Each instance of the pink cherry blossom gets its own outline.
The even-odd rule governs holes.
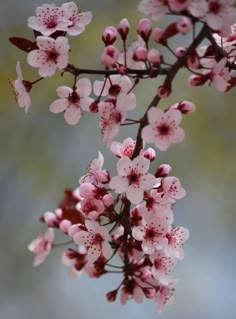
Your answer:
[[[143,217],[143,226],[138,226],[133,228],[132,232],[132,236],[137,240],[142,242],[142,249],[145,255],[146,254],[152,254],[156,250],[160,250],[164,248],[167,244],[168,242],[166,236],[170,228],[170,227],[165,218],[158,218],[157,220],[156,216],[149,213],[145,213]]]
[[[97,184],[95,185],[102,183],[100,184],[108,183],[110,179],[110,177],[108,171],[102,169],[104,162],[104,158],[101,152],[98,152],[98,158],[94,159],[89,165],[88,169],[88,173],[81,177],[79,181],[81,183],[90,183]]]
[[[123,305],[125,305],[130,297],[132,297],[136,303],[140,304],[142,301],[144,297],[144,295],[143,291],[140,287],[134,280],[129,280],[131,281],[127,282],[125,286],[121,289],[120,298],[120,303]]]
[[[179,226],[180,227],[176,227],[169,232],[166,236],[166,237],[168,240],[168,244],[164,246],[164,251],[167,257],[174,257],[178,259],[183,259],[184,257],[183,245],[186,240],[188,240],[189,236],[189,232],[186,228]]]
[[[158,251],[150,255],[150,261],[151,259],[153,265],[151,269],[152,274],[155,279],[159,281],[161,285],[168,285],[172,280],[169,274],[176,262],[176,259],[173,257],[166,257],[165,253],[162,251]]]
[[[156,20],[160,19],[163,16],[168,12],[168,1],[166,0],[142,0],[138,7],[139,11],[148,15],[151,19]]]
[[[178,126],[181,121],[181,112],[177,110],[169,110],[164,112],[160,109],[153,107],[152,106],[148,112],[148,120],[149,124],[142,130],[142,137],[146,142],[151,143],[155,143],[156,147],[162,151],[166,151],[172,143],[177,143],[181,142],[184,138],[184,133],[183,129]]]
[[[57,95],[61,98],[54,101],[50,106],[50,111],[53,113],[57,113],[64,112],[64,117],[67,123],[71,125],[77,124],[82,114],[82,110],[89,111],[89,105],[94,101],[89,96],[91,92],[91,83],[88,79],[84,78],[77,81],[74,90],[66,86],[62,86],[57,88]]]
[[[32,241],[28,246],[28,249],[36,255],[33,264],[35,266],[37,266],[43,263],[46,258],[49,254],[52,248],[52,243],[54,239],[54,229],[52,228],[48,228],[48,230],[43,234],[39,234],[37,238]]]
[[[204,74],[209,74],[211,79],[212,84],[214,85],[217,90],[221,92],[225,92],[226,91],[228,86],[229,86],[229,82],[231,78],[230,72],[228,70],[225,66],[227,62],[227,60],[226,58],[222,58],[219,62],[215,62],[215,63],[212,69],[209,73],[207,72]]]
[[[101,56],[101,61],[106,67],[113,66],[117,63],[119,56],[119,51],[116,47],[112,45],[107,45],[109,46],[105,47],[103,52]]]
[[[28,93],[30,90],[32,86],[30,82],[24,80],[23,77],[20,63],[18,60],[16,67],[17,79],[15,80],[10,80],[10,85],[11,83],[12,87],[15,97],[16,101],[21,108],[25,108],[25,109],[26,114],[29,110],[31,104],[31,100],[29,95]]]
[[[188,6],[191,1],[192,0],[168,0],[170,8],[171,8],[171,10],[178,12],[182,11],[187,9]]]
[[[178,178],[170,176],[171,177],[166,177],[162,179],[161,185],[165,195],[165,198],[171,203],[175,203],[175,199],[179,199],[183,198],[186,194],[186,192],[184,188],[182,187],[180,182]]]
[[[230,25],[235,22],[236,14],[236,9],[231,6],[230,5],[235,1],[229,0],[209,0],[209,4],[208,5],[209,7],[208,12],[206,16],[206,21],[209,26],[214,30],[218,30],[223,26]]]
[[[112,153],[116,156],[120,158],[124,156],[131,157],[133,153],[135,146],[135,142],[132,138],[128,137],[121,143],[115,141],[113,142],[112,143],[110,147]]]
[[[85,223],[87,230],[82,230],[74,234],[73,239],[77,245],[84,245],[87,249],[87,256],[89,264],[93,263],[102,255],[107,259],[108,259],[112,256],[113,251],[108,241],[110,237],[105,227],[101,226],[95,221],[90,220],[86,220]]]
[[[113,177],[108,185],[112,188],[110,189],[115,189],[115,192],[119,194],[122,193],[126,193],[127,198],[133,203],[136,204],[140,202],[143,198],[144,190],[149,190],[155,185],[156,181],[155,177],[151,174],[148,171],[150,165],[150,161],[144,157],[140,156],[136,157],[133,161],[125,155],[119,160],[117,164],[117,168],[118,176]]]
[[[84,199],[76,205],[77,209],[86,217],[90,219],[97,219],[101,213],[102,214],[104,212],[105,208],[102,201],[92,197]]]
[[[75,36],[80,34],[85,30],[85,26],[89,24],[91,22],[92,18],[92,13],[88,11],[86,12],[78,12],[78,10],[77,5],[73,2],[68,2],[70,3],[66,3],[62,4],[61,9],[65,11],[66,17],[67,17],[68,25],[66,29],[67,33],[71,36]]]
[[[96,80],[93,86],[94,94],[98,96],[105,96],[109,94],[111,97],[116,98],[120,93],[124,93],[128,94],[132,88],[133,84],[130,79],[126,76],[116,75],[112,75],[108,78],[103,81]]]
[[[100,122],[100,127],[103,141],[107,144],[108,148],[110,146],[115,136],[118,134],[120,127],[121,124],[124,123],[126,116],[126,105],[124,104],[119,104],[118,106],[115,100],[105,100],[104,102],[100,102],[98,105],[99,111],[101,117]]]
[[[155,300],[157,308],[157,312],[160,314],[162,314],[162,310],[163,306],[168,305],[170,305],[174,300],[173,293],[174,295],[174,286],[176,283],[176,281],[173,281],[167,285],[161,285],[158,290],[155,296]]]
[[[33,16],[28,19],[28,26],[34,30],[38,31],[39,32],[43,35],[45,36],[49,36],[56,31],[66,31],[68,26],[68,21],[66,17],[66,13],[63,7],[56,7],[55,4],[44,4],[41,6],[36,8],[36,16]]]
[[[225,37],[222,37],[216,33],[214,34],[213,35],[217,44],[222,48],[228,61],[232,63],[236,64],[236,50],[235,46],[236,42],[236,23],[230,27],[230,34]]]
[[[63,253],[61,258],[62,264],[69,267],[69,273],[72,278],[76,278],[80,276],[82,274],[84,266],[86,265],[87,261],[86,255],[87,257],[86,249],[82,246],[78,246],[76,250],[70,248],[68,249]]]
[[[67,38],[63,37],[57,37],[56,40],[52,38],[44,36],[38,36],[36,39],[37,45],[39,49],[29,52],[27,57],[27,61],[31,66],[39,68],[39,76],[46,77],[51,76],[55,73],[57,69],[63,70],[67,66],[68,62],[68,56],[69,46]]]

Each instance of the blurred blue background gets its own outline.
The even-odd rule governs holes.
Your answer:
[[[9,36],[31,36],[31,30],[26,27],[27,18],[34,14],[36,6],[41,5],[41,1],[15,0],[0,3],[0,20],[1,40],[0,59],[1,63],[0,88],[0,141],[1,145],[0,168],[1,189],[0,194],[1,209],[0,214],[1,251],[0,276],[0,319],[59,319],[68,318],[93,319],[100,317],[104,319],[157,318],[154,301],[146,301],[141,305],[137,305],[132,301],[122,308],[118,302],[110,304],[105,301],[105,293],[113,289],[119,281],[118,277],[108,276],[94,280],[83,275],[75,282],[68,277],[68,270],[60,262],[61,249],[55,250],[40,268],[32,268],[32,256],[26,249],[29,242],[44,228],[37,221],[45,210],[55,210],[65,187],[76,187],[79,177],[85,172],[89,161],[95,158],[98,150],[103,152],[105,159],[105,167],[115,173],[115,162],[113,157],[104,146],[98,133],[99,122],[96,115],[86,114],[76,127],[72,127],[66,124],[62,114],[54,115],[49,112],[49,105],[56,97],[55,88],[63,83],[70,85],[72,80],[68,75],[45,79],[34,88],[32,94],[32,107],[27,115],[16,105],[7,78],[15,78],[15,67],[17,59],[21,62],[25,79],[33,80],[37,78],[37,71],[27,66],[24,52],[15,49],[7,40]],[[175,206],[175,224],[185,226],[190,230],[191,236],[185,247],[185,259],[175,267],[173,274],[181,279],[176,290],[174,304],[164,309],[163,318],[174,319],[210,319],[235,318],[236,295],[234,282],[236,258],[235,250],[236,238],[236,216],[235,211],[236,179],[235,158],[236,160],[235,90],[224,95],[209,87],[191,89],[186,85],[187,73],[181,72],[174,84],[174,94],[159,106],[163,107],[185,99],[195,102],[197,109],[195,113],[185,117],[182,125],[186,132],[186,138],[183,143],[172,146],[167,153],[157,152],[157,163],[170,163],[173,167],[173,174],[179,177],[187,192],[187,196]],[[80,10],[91,10],[94,14],[93,22],[80,37],[70,38],[72,52],[70,61],[81,67],[100,67],[100,53],[103,47],[99,37],[105,26],[118,24],[125,15],[134,27],[130,40],[134,39],[137,23],[141,16],[136,9],[138,1],[113,0],[85,1],[80,0]],[[153,80],[141,84],[136,90],[139,102],[138,109],[134,111],[134,117],[141,116],[155,93],[159,81]],[[135,129],[124,129],[117,139],[121,141],[128,134],[135,136]],[[55,1],[58,6],[62,2]]]

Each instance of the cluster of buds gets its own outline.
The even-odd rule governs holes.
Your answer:
[[[155,163],[156,151],[150,147],[145,148],[148,143],[153,143],[158,150],[165,151],[173,144],[181,142],[185,135],[184,130],[179,126],[183,115],[195,112],[195,104],[184,99],[162,110],[159,106],[160,102],[172,93],[172,84],[176,75],[184,67],[191,73],[188,79],[189,86],[199,86],[209,82],[219,91],[225,92],[233,88],[236,84],[235,72],[236,68],[236,29],[234,23],[236,19],[236,11],[232,6],[233,0],[165,0],[142,0],[138,9],[149,16],[140,20],[137,27],[137,38],[130,44],[128,40],[130,25],[126,18],[122,19],[117,27],[109,26],[104,30],[101,37],[105,46],[100,59],[103,69],[82,69],[69,62],[70,45],[67,37],[79,35],[92,20],[92,12],[80,12],[74,2],[65,3],[59,7],[45,3],[36,9],[36,16],[28,18],[28,25],[33,31],[34,40],[16,37],[10,37],[11,43],[27,53],[27,63],[38,70],[39,78],[33,81],[24,80],[19,61],[16,68],[17,80],[10,80],[18,105],[28,112],[31,105],[30,93],[34,85],[57,72],[66,72],[72,76],[72,86],[61,86],[56,89],[58,98],[50,104],[49,108],[52,113],[63,113],[67,124],[74,125],[78,123],[84,112],[100,116],[100,130],[103,142],[118,159],[116,165],[117,175],[113,176],[103,167],[104,159],[101,153],[90,164],[87,173],[79,179],[79,186],[75,190],[67,189],[61,202],[55,212],[45,212],[41,220],[48,228],[45,234],[40,234],[27,248],[36,255],[34,262],[35,267],[43,262],[52,249],[63,245],[54,243],[55,229],[69,237],[68,248],[63,252],[62,263],[70,267],[71,275],[78,275],[84,270],[89,276],[96,278],[109,273],[117,273],[122,276],[118,287],[106,295],[108,301],[115,301],[119,291],[121,304],[125,304],[130,297],[139,303],[145,298],[154,299],[160,313],[163,306],[173,300],[174,287],[177,282],[170,273],[176,262],[184,257],[183,245],[189,236],[188,230],[181,226],[175,226],[173,211],[176,201],[184,197],[186,193],[178,178],[170,175],[171,167],[167,164],[156,165],[155,175],[150,172],[150,162]],[[141,119],[134,119],[126,114],[137,108],[138,104],[134,90],[142,80],[152,80],[164,76],[162,84],[156,88],[156,93]],[[139,125],[136,140],[128,136],[123,142],[113,141],[123,125]],[[177,21],[172,22],[164,29],[152,26],[152,20],[157,20],[165,15],[173,15]],[[178,36],[181,43],[182,37],[191,33],[191,37],[184,38],[184,45],[171,48],[171,38]],[[79,78],[81,74],[102,75],[102,79],[92,82],[86,78]],[[123,47],[119,50],[114,44],[119,36]],[[118,254],[120,258],[120,264],[113,264],[113,257]],[[172,54],[171,58],[161,53],[163,48]],[[208,41],[207,45],[201,46],[204,40]]]

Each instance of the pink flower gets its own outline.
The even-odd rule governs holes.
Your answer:
[[[54,101],[50,106],[50,111],[53,113],[57,113],[64,112],[64,117],[67,123],[71,125],[77,124],[82,114],[81,109],[85,111],[89,111],[89,105],[94,101],[89,96],[91,92],[91,83],[88,79],[84,78],[77,81],[74,90],[66,86],[62,86],[57,89],[57,95],[61,98]]]
[[[110,189],[115,189],[115,192],[119,194],[125,192],[127,197],[132,203],[136,204],[140,202],[143,198],[144,190],[149,190],[155,185],[156,181],[155,177],[148,172],[150,161],[144,157],[140,156],[136,157],[132,162],[129,157],[124,156],[119,160],[117,164],[117,168],[118,176],[113,177],[108,185],[112,188]]]
[[[65,251],[62,255],[61,260],[63,265],[70,267],[69,272],[69,273],[72,278],[76,278],[82,274],[84,266],[85,266],[87,262],[86,255],[87,257],[86,250],[83,246],[79,246],[76,250],[70,248]]]
[[[161,314],[163,306],[171,304],[174,300],[173,296],[174,292],[174,285],[175,285],[177,281],[173,281],[167,285],[161,285],[158,290],[155,296],[155,300],[157,308],[158,313]]]
[[[65,11],[67,17],[68,25],[66,29],[67,33],[71,36],[75,36],[80,34],[85,30],[85,26],[89,24],[91,22],[92,18],[92,13],[88,11],[89,12],[78,12],[78,8],[74,2],[70,2],[62,4],[61,9]]]
[[[135,146],[135,142],[133,139],[129,137],[124,140],[123,143],[115,142],[117,141],[112,142],[112,143],[110,147],[112,153],[116,156],[120,158],[124,156],[131,157],[133,153]]]
[[[102,201],[92,197],[84,199],[76,205],[77,209],[86,217],[90,219],[94,219],[94,220],[98,218],[100,214],[101,214],[104,212],[105,208]]]
[[[63,37],[57,37],[56,40],[52,38],[44,36],[40,36],[36,38],[37,45],[39,48],[38,50],[34,50],[28,53],[27,60],[31,66],[39,68],[39,75],[43,77],[52,76],[55,72],[58,69],[62,70],[67,66],[68,62],[68,56],[69,46],[67,38]]]
[[[104,158],[101,152],[98,152],[98,158],[94,159],[89,165],[88,169],[88,173],[81,177],[79,181],[81,183],[90,183],[97,184],[95,185],[102,183],[100,184],[108,183],[110,179],[110,177],[108,171],[102,169],[104,162]]]
[[[43,263],[46,258],[49,254],[52,248],[52,243],[54,239],[54,229],[52,228],[48,228],[48,230],[44,233],[46,234],[41,234],[28,245],[28,249],[36,255],[33,264],[35,266],[37,266]]]
[[[117,98],[119,94],[124,93],[128,94],[128,92],[132,89],[133,85],[133,84],[130,79],[126,76],[116,75],[110,75],[109,80],[107,79],[104,81],[95,80],[93,87],[94,93],[97,96],[105,96],[109,94],[112,98]]]
[[[136,240],[141,241],[142,241],[142,249],[144,254],[151,254],[156,250],[160,250],[164,248],[167,244],[168,242],[166,236],[170,227],[169,223],[167,222],[165,218],[163,218],[159,217],[157,220],[156,215],[149,213],[145,213],[143,219],[143,226],[138,226],[133,228],[132,235]]]
[[[125,121],[126,113],[126,105],[124,104],[119,104],[118,106],[115,100],[110,101],[110,100],[106,101],[105,99],[105,101],[98,104],[100,116],[101,116],[100,123],[100,127],[103,141],[107,144],[108,148],[111,145],[112,141],[117,134],[118,134],[120,127],[121,124]]]
[[[209,7],[208,12],[206,16],[206,21],[209,26],[214,30],[218,30],[222,27],[227,25],[229,26],[233,23],[235,22],[236,14],[236,9],[231,6],[230,5],[234,2],[231,0],[209,0],[209,4],[208,5]]]
[[[167,257],[174,257],[178,259],[183,259],[184,257],[184,252],[182,248],[183,245],[186,240],[188,240],[189,236],[189,232],[188,229],[185,228],[180,226],[181,227],[176,227],[169,232],[166,237],[168,239],[168,243],[165,247],[164,245],[164,251]]]
[[[163,151],[167,150],[171,143],[177,143],[181,142],[184,138],[184,133],[183,129],[178,126],[181,121],[182,116],[180,111],[176,110],[169,110],[164,112],[160,109],[153,107],[152,106],[148,112],[148,120],[149,124],[142,130],[142,137],[146,142],[151,143],[155,143],[157,148]]]
[[[168,12],[168,1],[162,0],[142,0],[138,7],[139,11],[149,16],[151,19],[156,20],[160,19],[163,16]]]
[[[166,257],[165,253],[162,251],[158,251],[150,255],[150,261],[151,259],[153,265],[151,269],[152,274],[155,279],[159,281],[161,285],[166,285],[170,284],[172,280],[169,274],[176,262],[176,259],[173,257]]]
[[[18,76],[16,80],[10,80],[10,83],[12,87],[15,97],[16,101],[21,108],[25,108],[25,112],[26,114],[29,110],[31,104],[31,100],[29,95],[28,93],[30,90],[32,86],[30,82],[23,80],[22,72],[20,64],[20,62],[17,62],[16,69],[17,76]]]
[[[105,47],[103,52],[101,56],[101,61],[106,67],[115,65],[117,62],[119,55],[119,51],[115,46],[111,45]]]
[[[56,31],[65,31],[67,30],[68,22],[65,11],[62,7],[56,7],[55,4],[44,4],[41,6],[36,8],[36,16],[33,16],[28,19],[28,26],[34,30],[38,31],[39,32],[43,35],[45,36],[49,36]]]
[[[74,233],[73,239],[77,245],[84,245],[87,249],[87,256],[89,264],[93,263],[102,255],[107,259],[108,259],[112,256],[113,251],[108,241],[110,237],[105,227],[100,226],[97,222],[91,220],[87,220],[86,219],[85,224],[87,230],[81,230],[75,234]]]
[[[175,203],[175,199],[179,199],[183,198],[186,194],[186,192],[184,188],[182,187],[180,182],[178,178],[169,176],[171,177],[166,177],[162,179],[161,185],[165,195],[165,197],[171,204]]]
[[[229,82],[231,78],[230,72],[228,70],[225,66],[227,62],[227,60],[226,58],[222,58],[219,62],[215,62],[215,63],[212,69],[209,74],[210,74],[210,76],[212,83],[218,91],[223,92],[225,92],[226,91],[229,84]]]

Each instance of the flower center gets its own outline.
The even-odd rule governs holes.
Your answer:
[[[52,62],[57,63],[57,59],[59,54],[58,53],[57,51],[53,50],[48,52],[47,53],[47,61],[54,61]]]
[[[110,95],[115,97],[118,96],[119,92],[120,94],[121,88],[119,85],[111,85],[111,87],[109,89],[109,93]]]
[[[77,107],[79,107],[79,104],[78,104],[80,100],[80,96],[75,92],[77,91],[74,91],[69,95],[68,100],[71,104],[73,104]]]
[[[212,1],[211,3],[210,1],[209,7],[209,11],[215,14],[218,14],[220,11],[222,7],[222,5],[217,1]]]
[[[127,177],[129,181],[129,184],[138,184],[139,180],[139,176],[133,169],[131,172]]]
[[[157,128],[157,129],[160,135],[165,135],[163,136],[169,135],[170,131],[170,129],[169,125],[165,124],[167,123],[164,123],[160,124]]]

